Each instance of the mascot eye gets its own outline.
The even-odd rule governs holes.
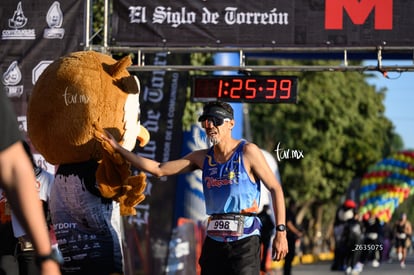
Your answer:
[[[136,94],[140,92],[140,84],[139,79],[135,76],[127,76],[129,77],[124,77],[118,80],[117,80],[115,84],[123,91],[129,94]]]

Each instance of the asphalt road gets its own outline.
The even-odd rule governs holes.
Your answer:
[[[388,275],[414,275],[414,255],[412,254],[407,257],[406,266],[403,270],[400,266],[399,262],[394,259],[392,262],[387,262],[383,263],[377,268],[372,267],[371,263],[365,264],[364,268],[360,275],[377,275],[381,274]],[[330,271],[331,261],[323,261],[310,264],[300,264],[293,266],[292,271],[292,275],[342,275],[346,273],[343,271]],[[267,274],[271,275],[283,275],[283,271],[279,269],[280,270],[273,270]]]

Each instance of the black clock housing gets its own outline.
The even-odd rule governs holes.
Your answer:
[[[297,92],[298,80],[296,76],[243,76],[213,75],[211,76],[198,76],[193,78],[192,95],[192,100],[195,102],[204,102],[216,100],[237,102],[260,103],[297,103]]]

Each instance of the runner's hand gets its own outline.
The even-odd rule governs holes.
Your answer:
[[[288,253],[288,245],[286,235],[286,231],[283,232],[277,231],[275,237],[273,240],[272,249],[272,259],[275,261],[279,261],[285,258],[287,253]]]

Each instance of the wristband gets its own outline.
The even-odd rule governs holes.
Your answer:
[[[286,231],[286,226],[284,224],[280,224],[276,226],[276,231],[283,232],[281,231]]]
[[[59,264],[60,265],[62,265],[64,261],[62,256],[58,250],[56,249],[52,249],[51,253],[47,255],[37,255],[36,258],[36,263],[39,267],[44,261],[48,260],[52,260]]]

